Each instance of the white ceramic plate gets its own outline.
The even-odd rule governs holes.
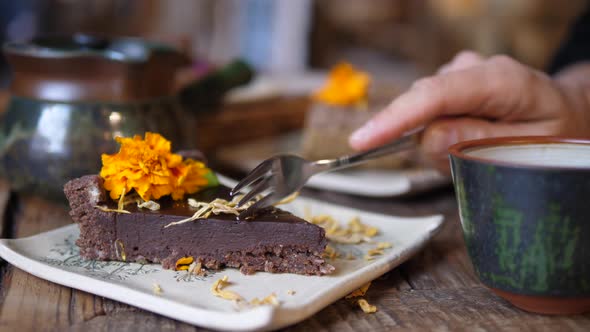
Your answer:
[[[309,95],[314,91],[318,89],[323,85],[326,78],[326,72],[318,71],[310,71],[297,74],[281,75],[276,75],[261,74],[256,76],[249,84],[235,88],[229,91],[225,98],[225,102],[234,103],[249,102],[279,96],[302,96]]]
[[[370,197],[392,197],[421,192],[445,185],[450,184],[450,178],[442,175],[434,169],[419,167],[413,168],[384,170],[362,169],[352,169],[320,174],[313,176],[306,185],[308,187],[342,193]],[[216,156],[220,162],[231,166],[243,172],[248,172],[265,159],[279,153],[298,153],[301,140],[301,132],[294,132],[277,138],[261,140],[228,147],[220,149]]]
[[[413,193],[425,190],[446,184],[449,180],[433,169],[421,169],[385,170],[377,170],[359,169],[343,170],[335,172],[319,174],[311,178],[306,186],[313,188],[326,190],[369,197],[390,197]]]
[[[352,217],[359,216],[362,222],[380,228],[380,233],[373,239],[392,243],[393,247],[371,262],[362,258],[374,244],[352,245],[334,245],[342,254],[352,253],[357,259],[336,259],[331,262],[336,268],[335,274],[320,277],[289,274],[257,273],[248,277],[233,269],[227,269],[204,277],[190,276],[184,271],[163,270],[160,265],[117,262],[88,261],[81,258],[74,243],[79,234],[77,225],[72,225],[26,238],[0,240],[0,256],[20,269],[44,279],[122,302],[192,324],[214,329],[235,331],[270,330],[296,323],[305,319],[369,281],[378,277],[406,260],[420,249],[438,230],[443,220],[441,215],[416,218],[403,218],[371,213],[303,198],[299,198],[284,208],[300,216],[309,210],[313,215],[327,213],[345,223]],[[214,296],[210,291],[211,285],[225,274],[232,283],[227,289],[235,291],[249,300],[255,297],[262,298],[274,292],[280,301],[280,307],[266,306],[237,310],[232,302]],[[153,287],[155,282],[163,289],[161,294],[155,294]],[[222,177],[221,182],[230,186],[234,183]],[[296,291],[293,295],[288,294],[289,290]]]

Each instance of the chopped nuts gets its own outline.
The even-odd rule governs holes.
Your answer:
[[[216,296],[227,300],[236,301],[240,302],[245,300],[240,296],[240,295],[234,292],[227,290],[223,290],[223,288],[229,284],[228,280],[228,276],[224,276],[223,278],[219,279],[215,282],[211,288],[211,292]]]
[[[272,294],[260,300],[256,297],[248,303],[252,306],[269,305],[277,307],[280,304],[276,296],[276,294],[272,293]]]
[[[157,295],[161,295],[163,291],[162,290],[162,289],[158,283],[153,283],[153,293]]]
[[[358,289],[349,294],[350,295],[345,296],[345,299],[351,299],[364,296],[368,290],[371,284],[371,282],[369,282]],[[377,307],[373,305],[370,305],[365,299],[361,298],[356,301],[356,302],[362,310],[366,313],[373,313],[377,311]]]
[[[193,263],[194,259],[192,256],[187,256],[189,257],[183,257],[177,260],[175,264],[175,269],[178,270],[188,270],[191,263]]]
[[[299,196],[299,192],[297,191],[284,198],[278,202],[274,204],[274,206],[287,204],[292,202],[293,201]]]
[[[156,211],[160,209],[160,204],[156,203],[158,202],[153,201],[149,200],[151,201],[139,202],[138,200],[137,204],[138,208],[146,208],[152,211]]]
[[[355,217],[350,220],[346,227],[342,227],[339,222],[329,215],[325,214],[315,216],[311,216],[309,209],[305,209],[305,214],[309,221],[325,229],[327,239],[333,242],[343,244],[359,244],[365,242],[372,242],[372,238],[377,235],[379,231],[377,227],[366,225],[361,222],[359,217]],[[387,242],[379,242],[376,248],[370,249],[364,258],[369,261],[375,259],[375,255],[382,255],[384,250],[392,247],[391,243]],[[341,256],[333,247],[326,246],[324,257],[334,259]],[[349,260],[355,259],[354,255],[349,252],[346,257]]]
[[[246,307],[251,306],[249,307],[264,305],[269,305],[276,306],[281,305],[275,293],[273,293],[262,299],[254,298],[250,301],[246,301],[243,297],[236,293],[228,290],[222,289],[229,284],[228,276],[224,276],[223,278],[219,279],[215,282],[211,288],[211,292],[216,296],[224,299],[233,301],[238,308]]]
[[[340,257],[340,253],[330,245],[327,245],[323,254],[323,256],[332,260],[336,259],[336,258]]]
[[[375,248],[368,250],[367,254],[365,257],[365,259],[370,261],[371,260],[375,259],[375,256],[382,255],[384,254],[384,250],[392,247],[392,244],[388,242],[379,242]]]
[[[198,209],[191,217],[178,221],[170,223],[164,227],[166,228],[175,225],[177,225],[203,218],[207,218],[212,214],[218,215],[221,214],[233,214],[237,216],[263,197],[262,195],[258,195],[253,199],[238,207],[238,203],[245,195],[238,195],[233,197],[231,201],[219,198],[216,199],[211,202],[199,202],[192,198],[187,200],[189,206]],[[274,205],[278,205],[290,203],[298,197],[299,193],[295,192]]]
[[[373,305],[371,305],[364,299],[359,299],[357,302],[359,306],[363,311],[363,312],[368,314],[370,313],[374,313],[377,311],[377,307]]]
[[[122,261],[126,261],[126,255],[124,245],[122,241],[123,240],[117,239],[114,243],[116,256],[121,258]]]
[[[354,291],[345,297],[347,299],[364,296],[368,290],[371,284],[371,282],[368,282],[368,283],[362,286],[358,289]]]
[[[378,228],[364,224],[361,222],[359,217],[358,216],[351,219],[348,224],[349,228],[355,233],[363,233],[365,236],[370,237],[374,237],[378,232]]]
[[[125,201],[124,200],[126,192],[126,190],[125,186],[124,186],[121,193],[118,201],[118,205],[117,209],[120,210],[124,210]]]
[[[383,253],[383,249],[375,248],[368,250],[367,254],[370,256],[382,255]]]
[[[147,207],[151,210],[155,210],[155,206],[157,205],[157,209],[161,208],[158,203],[152,201],[144,202],[141,198],[137,193],[132,193],[126,196],[124,192],[120,197],[118,201],[118,205],[116,209],[112,209],[105,206],[94,206],[104,212],[108,212],[125,213],[129,214],[130,212],[127,210],[125,210],[125,206],[131,203],[137,203],[139,208]]]
[[[333,217],[324,214],[311,217],[309,221],[312,223],[324,228],[326,231],[326,237],[333,242],[344,244],[355,244],[372,241],[370,239],[378,234],[378,228],[363,224],[358,217],[356,217],[350,220],[346,227],[342,227]]]
[[[194,208],[198,209],[191,217],[178,221],[170,223],[164,227],[166,228],[175,225],[177,225],[203,218],[208,218],[212,213],[216,215],[221,214],[233,214],[237,216],[240,212],[244,211],[257,201],[261,197],[258,197],[254,200],[250,201],[240,207],[236,206],[243,196],[243,195],[236,196],[230,201],[218,198],[209,203],[205,202],[199,202],[192,198],[188,198],[188,205]]]
[[[99,205],[95,206],[94,207],[104,212],[109,212],[126,213],[130,213],[129,211],[121,209],[111,209],[105,206],[97,206]]]
[[[380,249],[387,249],[392,247],[392,244],[388,242],[381,242],[377,243],[377,248]]]

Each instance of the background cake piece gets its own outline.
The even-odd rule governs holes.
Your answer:
[[[342,106],[338,105],[330,105],[321,101],[314,101],[306,115],[303,132],[302,153],[305,158],[312,160],[337,158],[349,154],[355,153],[348,144],[348,139],[352,132],[360,127],[391,102],[400,92],[400,88],[392,85],[382,84],[374,84],[369,90],[369,95],[366,103],[359,105]],[[393,155],[382,157],[357,167],[365,168],[396,169],[412,166],[416,158],[414,151],[407,151]],[[379,90],[373,87],[380,86]]]

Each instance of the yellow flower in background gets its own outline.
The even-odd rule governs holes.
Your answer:
[[[111,155],[103,154],[102,159],[103,164],[100,175],[104,180],[105,189],[110,191],[110,197],[115,200],[134,189],[143,200],[147,201],[169,195],[175,200],[182,199],[185,194],[193,193],[209,185],[212,172],[203,163],[189,159],[183,160],[182,156],[171,152],[171,143],[159,134],[147,132],[143,140],[138,134],[132,138],[117,137],[116,141],[121,145],[119,152]]]
[[[370,80],[368,73],[356,70],[350,63],[340,63],[332,69],[324,86],[318,91],[313,96],[316,101],[320,101],[330,105],[341,106],[362,105],[366,102]]]

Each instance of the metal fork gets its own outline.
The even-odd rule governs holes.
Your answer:
[[[409,149],[417,145],[418,137],[423,128],[419,128],[407,133],[399,139],[379,147],[361,153],[345,156],[335,159],[326,159],[311,162],[295,155],[287,154],[277,155],[265,160],[256,167],[231,190],[232,197],[250,185],[252,189],[237,203],[240,207],[264,192],[269,192],[267,194],[240,214],[240,219],[252,215],[255,210],[271,206],[286,197],[300,190],[311,176],[320,173],[350,167],[379,157]]]

